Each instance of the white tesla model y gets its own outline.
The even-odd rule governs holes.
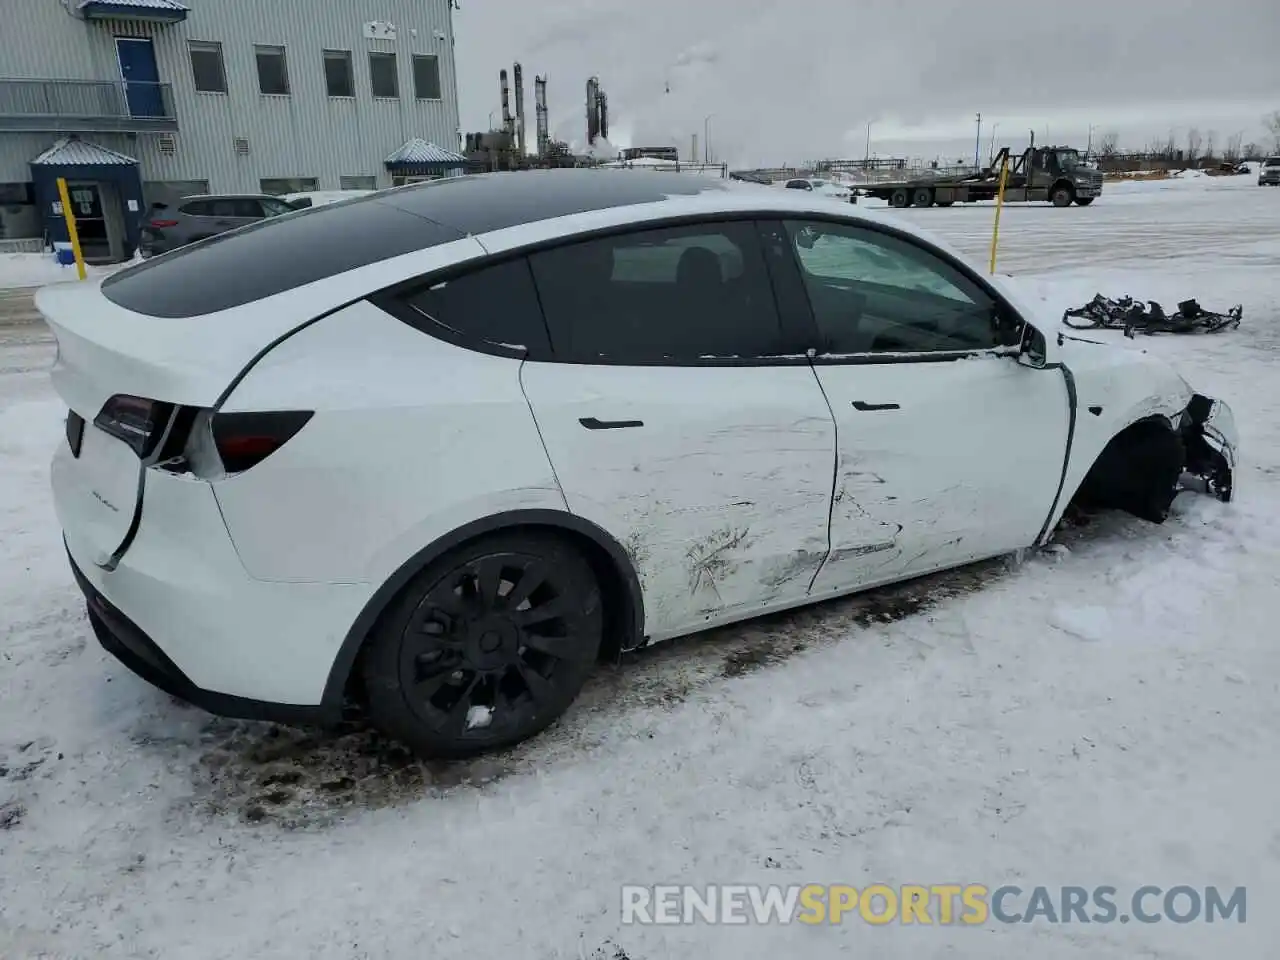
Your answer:
[[[70,409],[51,473],[58,517],[95,634],[109,651],[156,686],[220,714],[325,723],[353,706],[422,753],[456,757],[534,735],[568,708],[601,655],[981,559],[1046,541],[1072,498],[1161,521],[1187,478],[1229,500],[1236,442],[1230,411],[1145,354],[1063,336],[999,281],[976,272],[949,248],[902,222],[804,193],[644,171],[559,170],[468,177],[386,191],[261,222],[126,269],[102,282],[47,286],[36,301],[59,341],[52,381]]]

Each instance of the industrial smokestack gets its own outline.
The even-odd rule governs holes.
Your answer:
[[[508,75],[506,69],[500,70],[501,101],[503,124],[503,131],[509,134],[512,132],[512,120],[510,112],[510,101],[509,94]]]
[[[517,152],[519,156],[524,156],[526,152],[526,138],[524,112],[524,94],[521,63],[516,62],[513,67],[515,104]]]
[[[587,138],[589,146],[594,144],[599,133],[599,86],[597,77],[592,77],[587,81],[586,92]]]
[[[538,156],[547,156],[549,144],[549,132],[548,111],[546,95],[547,79],[542,76],[535,76],[535,112],[537,147]]]

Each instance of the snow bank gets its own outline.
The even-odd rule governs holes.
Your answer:
[[[75,265],[62,265],[57,262],[53,254],[49,253],[16,253],[0,254],[0,289],[36,286],[70,280],[79,280]],[[89,278],[106,276],[118,269],[121,265],[98,266],[90,265],[85,269]]]

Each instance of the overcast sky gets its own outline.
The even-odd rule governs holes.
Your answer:
[[[872,153],[930,156],[940,152],[972,157],[979,110],[984,116],[981,153],[987,155],[994,123],[996,140],[1022,146],[1032,125],[1038,138],[1085,145],[1089,126],[1119,132],[1122,147],[1138,148],[1174,127],[1181,142],[1191,126],[1264,143],[1261,115],[1280,108],[1280,0],[1064,0],[1056,4],[993,0],[815,0],[800,4],[778,0],[461,0],[455,21],[463,130],[481,130],[500,118],[499,70],[519,59],[525,74],[527,128],[533,136],[533,77],[546,73],[553,135],[581,146],[585,136],[585,82],[594,73],[609,96],[612,141],[618,145],[678,144],[686,154],[692,134],[707,131],[715,155],[738,166],[863,154],[870,120]]]

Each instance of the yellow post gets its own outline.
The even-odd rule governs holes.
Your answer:
[[[1003,202],[1007,178],[1009,162],[1007,156],[1002,160],[1002,164],[997,197],[997,203],[991,247],[989,272],[994,276],[996,269],[998,237]]]
[[[76,261],[79,280],[86,280],[86,269],[82,254],[74,215],[65,178],[58,177],[56,181],[60,198],[63,213],[67,226],[69,238]]]

